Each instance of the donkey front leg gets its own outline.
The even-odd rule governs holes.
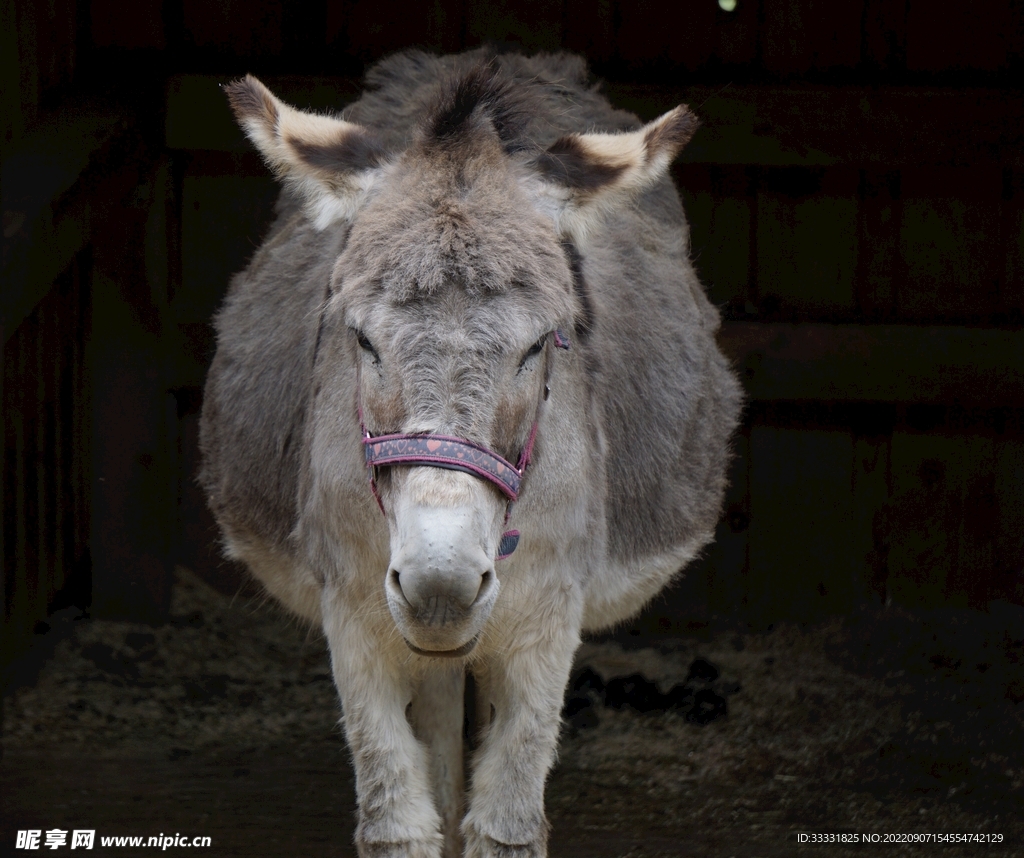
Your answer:
[[[465,670],[461,662],[450,664],[440,660],[424,673],[414,694],[409,716],[416,736],[426,747],[429,757],[432,789],[441,818],[441,826],[444,839],[443,858],[462,858],[462,844],[460,829],[464,807],[463,746]]]
[[[548,826],[544,811],[544,784],[555,757],[564,692],[579,639],[576,630],[560,629],[547,640],[532,647],[511,651],[488,665],[480,692],[485,695],[484,710],[490,709],[490,721],[475,760],[468,814],[463,824],[467,858],[544,858],[547,853]]]
[[[355,766],[358,819],[355,838],[359,858],[442,858],[441,820],[431,796],[430,766],[424,747],[416,738],[405,713],[412,700],[413,683],[387,655],[388,651],[363,617],[374,613],[356,610],[333,585],[326,585],[323,597],[324,628],[330,647],[334,677],[341,698],[344,728]]]

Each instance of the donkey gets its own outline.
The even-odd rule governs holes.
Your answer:
[[[609,628],[636,613],[712,540],[724,492],[729,446],[741,405],[740,388],[714,340],[719,321],[688,260],[688,225],[667,168],[699,124],[684,105],[647,124],[613,107],[589,84],[585,62],[570,55],[497,55],[483,49],[445,58],[412,51],[384,59],[367,74],[367,92],[341,116],[307,113],[284,104],[251,75],[225,88],[240,126],[283,184],[276,221],[246,270],[235,277],[216,321],[217,349],[206,383],[201,426],[202,482],[229,556],[241,560],[286,608],[324,629],[356,776],[358,854],[378,858],[546,856],[545,782],[556,752],[563,694],[582,632]],[[464,688],[467,672],[474,678],[476,735],[468,789],[463,789]]]

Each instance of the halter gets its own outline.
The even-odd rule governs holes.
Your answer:
[[[497,453],[467,439],[445,435],[425,433],[403,433],[372,436],[365,426],[360,402],[358,412],[371,490],[382,513],[386,513],[376,483],[377,469],[384,466],[405,465],[418,465],[461,471],[492,483],[506,496],[507,502],[504,522],[508,522],[514,502],[518,499],[523,477],[531,459],[537,432],[541,405],[548,395],[548,388],[545,383],[544,395],[538,403],[536,415],[527,441],[515,466]],[[502,535],[496,559],[501,560],[512,554],[518,544],[520,534],[518,530],[507,530]],[[557,348],[568,349],[571,343],[563,332],[555,330],[550,333]]]

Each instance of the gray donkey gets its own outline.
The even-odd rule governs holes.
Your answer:
[[[684,105],[643,126],[633,115],[613,108],[588,82],[584,61],[568,55],[497,55],[483,50],[440,58],[413,51],[385,59],[367,74],[367,93],[340,117],[302,112],[281,102],[253,76],[225,88],[239,123],[283,184],[277,221],[247,269],[235,277],[217,320],[218,348],[206,383],[201,432],[203,484],[230,557],[240,559],[285,606],[325,630],[355,768],[360,856],[400,858],[545,856],[547,837],[543,789],[556,752],[563,694],[582,632],[605,629],[633,615],[710,542],[719,515],[732,433],[741,407],[741,392],[714,340],[719,321],[688,260],[688,228],[667,168],[699,124]],[[463,696],[466,671],[475,677],[477,729],[469,789],[463,793]]]

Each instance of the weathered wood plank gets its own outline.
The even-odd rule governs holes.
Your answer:
[[[707,62],[711,55],[711,39],[690,38],[681,31],[690,30],[706,35],[713,25],[714,4],[691,4],[685,8],[685,25],[675,22],[666,26],[652,26],[652,22],[660,13],[657,2],[618,2],[616,10],[617,25],[614,34],[616,59],[630,76],[666,73],[681,63],[684,68],[692,68]]]
[[[466,48],[486,43],[510,43],[520,47],[524,52],[557,51],[562,47],[563,23],[563,3],[549,0],[491,0],[487,3],[467,3],[465,9]]]
[[[614,23],[615,9],[614,0],[566,0],[565,29],[563,44],[566,50],[583,54],[595,65],[605,64],[611,60],[614,51],[615,29]]]
[[[8,398],[10,390],[10,381],[8,377],[11,355],[11,350],[5,338],[0,335],[0,593],[4,593],[4,606],[0,613],[0,626],[0,646],[5,652],[10,651],[7,628],[9,583],[13,585],[14,565],[10,551],[14,537],[13,530],[8,523],[9,519],[13,522],[13,509],[14,493],[13,476],[10,472],[13,458],[8,434],[11,418],[8,414]]]
[[[130,3],[123,3],[118,0],[93,0],[89,5],[90,11],[92,44],[98,48],[123,48],[132,49],[147,48],[161,50],[166,49],[166,40],[162,0],[134,0]]]
[[[174,526],[176,501],[171,491],[168,402],[160,332],[148,317],[145,296],[148,286],[136,271],[119,271],[115,257],[120,247],[108,246],[103,259],[98,259],[91,280],[94,307],[88,352],[92,397],[89,421],[92,481],[89,502],[91,525],[89,540],[93,566],[93,615],[155,622],[165,617],[169,608],[171,576],[170,543]]]
[[[13,12],[13,20],[4,23],[12,24],[18,41],[16,50],[18,83],[17,88],[20,95],[20,112],[24,128],[30,127],[37,117],[41,96],[41,66],[38,4],[28,3],[8,3]]]
[[[906,69],[907,9],[905,3],[894,3],[889,0],[866,0],[863,21],[863,63],[866,71],[883,74],[895,74]]]
[[[726,167],[686,164],[673,171],[683,199],[690,228],[690,252],[711,300],[718,305],[744,306],[753,280],[752,273],[756,198],[752,178],[747,168],[730,166]]]
[[[958,320],[964,322],[979,321],[989,318],[998,305],[1001,268],[999,231],[1002,176],[994,167],[982,169],[905,168],[902,172],[902,201],[898,237],[904,279],[896,289],[896,313],[900,319],[930,321]]]
[[[787,318],[825,318],[850,317],[854,308],[854,279],[859,253],[857,223],[856,181],[852,173],[844,170],[814,171],[791,169],[763,170],[757,198],[757,273],[758,297],[762,302],[769,301]]]
[[[1024,440],[1017,438],[1004,438],[995,441],[994,492],[994,542],[993,549],[996,580],[1003,591],[998,596],[1024,605]]]
[[[280,0],[223,0],[213,3],[202,0],[182,0],[184,30],[187,42],[196,47],[215,50],[252,60],[261,57],[272,57],[280,54],[283,46],[282,34],[285,4]]]
[[[853,520],[853,441],[850,432],[826,430],[805,430],[756,425],[751,428],[750,453],[750,518],[748,586],[747,599],[753,621],[763,625],[785,619],[810,620],[829,613],[840,613],[850,609],[854,594],[853,580],[865,570],[868,545],[862,545]]]
[[[54,573],[59,576],[58,588],[63,587],[70,576],[74,549],[66,524],[69,518],[74,461],[67,455],[73,447],[68,443],[72,422],[69,377],[74,370],[72,345],[80,320],[69,313],[73,300],[72,295],[77,283],[77,266],[73,265],[58,284],[57,297],[61,309],[53,315],[51,354],[51,374],[52,442],[49,466],[54,487],[52,533],[53,557],[52,565]]]
[[[891,444],[891,497],[876,517],[876,542],[883,546],[888,575],[887,590],[889,597],[902,604],[935,607],[940,605],[981,606],[993,597],[992,545],[994,536],[992,487],[994,459],[992,438],[976,434],[956,435],[948,427],[935,432],[920,432],[905,428],[894,431]]]
[[[1019,171],[1004,170],[1003,179],[1003,198],[1001,202],[1001,218],[1000,229],[1001,239],[1000,258],[1004,260],[999,308],[1002,315],[1009,321],[1019,324],[1024,322],[1024,175]]]
[[[969,4],[951,4],[939,10],[931,0],[907,0],[907,36],[906,63],[909,71],[932,72],[954,71],[960,75],[973,71],[992,72],[1004,69],[1021,54],[1024,43],[1023,13],[1019,4],[995,0],[982,0]]]
[[[857,307],[860,317],[871,322],[893,321],[896,311],[896,287],[901,274],[897,227],[901,212],[900,189],[900,175],[898,171],[869,170],[860,170],[858,196],[857,253],[857,268],[854,280]]]
[[[4,633],[13,642],[24,636],[27,631],[30,602],[27,577],[32,558],[29,551],[30,525],[28,520],[31,488],[29,484],[30,466],[28,455],[31,438],[31,424],[28,418],[29,405],[26,390],[30,369],[27,358],[27,330],[22,330],[8,340],[4,349],[5,397],[4,408],[6,425],[4,475],[5,509],[5,614]]]
[[[466,11],[463,0],[433,0],[412,4],[398,0],[364,0],[347,4],[331,4],[327,13],[330,21],[329,40],[335,48],[342,48],[365,64],[397,50],[415,47],[438,53],[459,51],[462,46]]]
[[[77,380],[82,371],[80,349],[87,323],[83,309],[78,259],[62,275],[3,345],[2,460],[3,503],[0,521],[0,583],[4,598],[0,667],[27,644],[35,624],[44,620],[63,588],[77,589],[72,600],[83,606],[88,603],[87,580],[82,562],[88,551],[87,535],[75,525],[75,517],[89,518],[79,488],[84,476],[82,426],[77,414],[88,397]]]
[[[88,386],[91,393],[84,429],[90,456],[88,502],[94,615],[156,621],[166,616],[170,599],[171,545],[176,514],[175,478],[172,451],[174,424],[173,398],[168,391],[166,282],[163,269],[151,258],[161,252],[157,245],[147,257],[146,244],[159,242],[160,209],[167,210],[158,182],[168,179],[158,164],[138,159],[129,189],[110,189],[92,235],[90,289],[92,304],[87,340]]]
[[[182,194],[181,263],[182,281],[172,303],[171,312],[176,323],[196,323],[208,321],[224,296],[231,276],[244,267],[258,247],[262,236],[261,231],[270,221],[278,189],[271,176],[211,175],[189,171],[184,178]]]
[[[853,571],[852,594],[854,599],[884,596],[884,581],[878,578],[877,559],[874,544],[874,515],[886,502],[889,492],[889,464],[890,452],[889,435],[873,434],[855,434],[853,443],[852,502],[850,529],[854,566]]]
[[[21,81],[21,64],[17,12],[14,3],[0,3],[0,153],[21,135],[31,115],[27,116],[23,105]]]
[[[5,227],[2,267],[4,287],[0,294],[0,329],[9,337],[50,288],[56,278],[87,243],[92,226],[95,206],[87,199],[95,189],[90,185],[91,172],[109,153],[130,127],[125,117],[111,112],[71,111],[54,114],[21,139],[4,159],[1,188]],[[109,171],[102,178],[104,194],[110,194],[111,176]]]
[[[36,430],[35,490],[37,498],[36,521],[37,555],[38,617],[46,616],[48,598],[54,591],[58,576],[62,577],[63,570],[54,569],[54,543],[52,526],[54,519],[54,496],[56,492],[53,469],[45,466],[53,462],[53,423],[55,419],[54,394],[50,378],[56,350],[51,330],[56,312],[53,301],[56,290],[52,290],[38,307],[39,323],[35,344],[35,409],[37,417]]]
[[[940,402],[986,407],[1024,405],[1024,331],[958,327],[883,325],[850,325],[726,322],[718,341],[738,366],[749,396],[756,400],[817,400],[925,403]]]
[[[74,551],[72,558],[76,573],[83,574],[89,561],[88,541],[91,524],[91,511],[89,505],[92,484],[91,461],[91,426],[89,422],[92,404],[91,376],[86,359],[86,331],[90,330],[92,313],[91,296],[87,282],[86,264],[80,256],[74,267],[75,281],[69,310],[76,321],[76,329],[71,341],[71,389],[69,397],[71,418],[70,439],[74,464],[71,474],[70,492],[73,505],[73,518],[71,523]],[[90,585],[82,582],[83,591]]]
[[[864,0],[825,5],[815,0],[763,0],[761,13],[763,24],[761,35],[762,62],[767,71],[786,76],[856,67],[861,59],[861,36],[864,11]]]
[[[37,59],[41,101],[45,101],[47,95],[57,88],[72,82],[77,58],[78,26],[76,0],[50,0],[46,3],[21,4],[23,10],[31,9],[37,17],[36,31],[37,45]]]

